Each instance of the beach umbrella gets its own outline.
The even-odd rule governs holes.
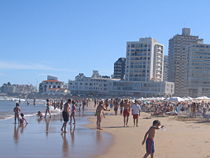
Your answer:
[[[205,96],[203,96],[195,98],[198,100],[206,100],[210,99],[210,98],[209,98]]]
[[[178,97],[173,97],[166,99],[171,102],[179,102],[186,101],[182,98]]]

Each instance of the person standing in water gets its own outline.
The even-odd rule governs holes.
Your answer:
[[[16,105],[14,109],[13,108],[14,114],[14,116],[15,124],[17,123],[17,120],[19,124],[20,118],[20,113],[21,111],[20,106],[17,102]]]
[[[34,107],[36,104],[36,99],[34,98],[33,103]]]
[[[67,132],[66,129],[67,124],[69,120],[69,115],[70,109],[71,99],[68,99],[68,100],[64,105],[62,114],[64,122],[62,126],[61,131],[65,133]]]
[[[97,118],[97,123],[96,121],[97,129],[102,130],[101,125],[102,118],[104,115],[103,111],[109,111],[111,110],[107,110],[105,107],[104,109],[103,102],[104,101],[100,101],[99,104],[96,109],[96,114],[95,114]]]
[[[50,105],[50,103],[49,99],[45,100],[47,101],[45,115],[45,119],[47,115],[47,113],[49,113],[51,119]]]
[[[72,123],[75,124],[76,123],[75,119],[75,115],[76,109],[75,101],[72,101],[71,111],[70,120],[70,125],[72,122],[72,118],[74,122]]]

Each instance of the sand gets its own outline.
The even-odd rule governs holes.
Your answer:
[[[107,132],[113,135],[113,143],[109,147],[105,153],[96,158],[141,158],[145,153],[145,146],[141,145],[145,133],[151,125],[153,120],[159,119],[166,128],[165,130],[157,130],[155,138],[155,157],[160,158],[210,158],[210,123],[205,121],[183,121],[177,120],[173,117],[160,117],[148,119],[149,115],[145,113],[142,113],[139,123],[139,127],[133,127],[132,117],[130,115],[129,127],[123,127],[123,117],[119,115],[117,116],[106,116],[106,118],[102,120],[102,124],[103,132]],[[95,125],[96,117],[91,117],[88,119],[94,123],[88,125],[88,127],[94,129]]]

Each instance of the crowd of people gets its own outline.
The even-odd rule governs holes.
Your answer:
[[[189,117],[196,117],[200,116],[206,118],[209,110],[210,112],[210,103],[204,102],[205,101],[197,102],[190,101],[186,102],[170,102],[166,100],[142,100],[122,99],[118,98],[104,99],[90,99],[84,98],[86,99],[69,99],[65,101],[63,100],[58,100],[46,99],[46,109],[44,114],[40,111],[37,112],[37,116],[40,118],[52,117],[51,109],[59,109],[62,113],[63,123],[61,129],[62,134],[67,132],[67,127],[69,120],[70,130],[73,124],[75,129],[76,120],[75,118],[76,112],[80,112],[82,110],[84,113],[85,108],[89,106],[90,102],[93,102],[93,107],[90,107],[95,109],[96,123],[96,127],[98,130],[102,130],[101,123],[103,118],[105,118],[105,111],[113,111],[113,115],[122,115],[123,125],[124,127],[128,127],[129,118],[132,114],[133,120],[133,126],[138,127],[139,118],[142,111],[149,113],[153,116],[181,115],[186,115]],[[154,151],[154,134],[156,129],[163,128],[158,120],[155,120],[152,125],[146,133],[142,144],[146,143],[146,151],[145,158],[149,156],[153,157]],[[23,113],[21,113],[21,109],[19,103],[16,103],[14,110],[14,118],[15,124],[18,123],[21,125],[28,124],[27,120],[25,118]]]
[[[90,99],[84,98],[86,99],[69,99],[65,102],[63,99],[61,100],[46,99],[46,109],[44,114],[40,111],[37,112],[37,114],[40,118],[44,117],[45,118],[49,115],[51,118],[51,109],[59,109],[62,113],[63,118],[64,122],[62,130],[65,132],[65,124],[69,121],[74,124],[76,123],[75,117],[76,111],[80,112],[85,110],[85,106],[86,108],[92,100],[94,107],[96,111],[95,115],[97,119],[97,129],[101,129],[100,122],[104,116],[105,118],[104,111],[114,110],[114,115],[118,115],[118,113],[123,116],[123,121],[124,127],[128,126],[129,117],[131,113],[133,116],[133,120],[134,126],[138,126],[138,120],[141,111],[149,113],[153,116],[160,116],[175,115],[184,114],[190,117],[199,117],[197,116],[207,117],[207,114],[210,109],[210,103],[200,102],[171,102],[164,100],[152,100],[148,101],[142,100],[120,99],[121,98],[101,99]],[[19,122],[24,119],[24,115],[21,111],[19,103],[16,103],[14,110],[14,115],[15,123]],[[21,122],[27,122],[26,120]]]

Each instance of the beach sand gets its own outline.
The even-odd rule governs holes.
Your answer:
[[[131,116],[129,122],[129,127],[123,127],[123,117],[119,115],[117,116],[112,115],[108,116],[102,120],[102,125],[103,131],[112,134],[113,138],[113,144],[108,148],[107,152],[97,157],[98,158],[141,158],[145,153],[145,144],[143,147],[141,144],[145,133],[152,124],[153,120],[158,119],[167,128],[164,130],[157,130],[155,138],[155,157],[160,158],[210,158],[210,122],[200,121],[182,121],[174,119],[174,117],[154,117],[150,119],[148,114],[142,113],[139,123],[139,127],[133,127],[133,120]],[[88,125],[88,127],[94,129],[95,125],[96,117],[90,117],[89,120],[92,121],[92,124]]]

